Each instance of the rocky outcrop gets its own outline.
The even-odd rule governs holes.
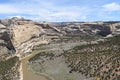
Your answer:
[[[46,44],[50,42],[54,39],[58,39],[62,36],[72,36],[89,35],[99,35],[106,36],[110,34],[111,34],[115,35],[120,33],[120,22],[73,22],[57,23],[39,22],[34,22],[36,21],[29,20],[22,18],[20,18],[14,17],[10,19],[6,19],[0,20],[0,44],[1,44],[3,48],[3,44],[4,45],[6,49],[14,51],[18,54],[25,55],[23,54],[28,53],[32,51],[33,46],[40,44]]]
[[[26,55],[25,53],[29,53],[32,52],[32,48],[36,45],[42,44],[46,44],[49,42],[41,37],[43,36],[45,31],[43,30],[41,26],[36,25],[33,21],[27,20],[21,19],[23,20],[19,19],[17,20],[16,18],[16,22],[13,23],[15,24],[10,25],[11,29],[11,33],[13,34],[12,40],[14,47],[15,45],[16,53],[21,54],[21,56]]]
[[[8,33],[7,34],[8,31],[6,27],[7,26],[5,26],[1,24],[0,25],[0,60],[4,60],[5,59],[11,55],[15,52],[15,49],[12,43]]]
[[[67,23],[62,23],[60,24],[59,22],[57,26],[62,27],[61,30],[63,32],[67,34],[70,33],[74,34],[75,32],[75,34],[79,33],[90,34],[98,34],[104,36],[106,36],[110,34],[115,34],[115,35],[120,33],[120,22],[65,22]]]
[[[13,19],[9,19],[1,20],[0,29],[0,48],[1,46],[0,50],[1,48],[0,52],[1,51],[0,55],[6,54],[7,56],[10,53],[9,50],[12,51],[17,52],[15,53],[20,55],[18,56],[21,56],[25,54],[26,53],[32,52],[31,51],[33,46],[40,44],[47,44],[48,42],[47,40],[43,39],[44,31],[40,26],[33,24],[35,23],[29,20],[26,20],[22,18],[23,19],[19,18],[21,19],[15,18],[11,18]]]

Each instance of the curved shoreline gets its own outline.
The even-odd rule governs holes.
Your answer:
[[[36,72],[31,68],[29,66],[29,68],[34,74],[38,75],[43,76],[49,80],[56,80],[54,78],[45,73],[42,73]]]
[[[36,74],[33,70],[29,69],[28,61],[30,58],[38,53],[38,51],[33,51],[32,53],[28,55],[23,58],[21,58],[21,64],[22,68],[21,71],[22,75],[20,76],[23,77],[19,80],[32,80],[32,78],[34,78],[38,80],[49,80],[49,76],[48,78],[46,74],[46,76],[44,75],[36,75]],[[32,77],[31,78],[31,76],[32,76]]]
[[[26,78],[26,73],[28,73],[29,74],[30,73],[30,75],[32,75],[30,76],[32,78],[31,76],[37,77],[38,80],[42,79],[41,80],[49,80],[50,79],[50,80],[56,80],[52,77],[50,75],[43,73],[36,72],[30,69],[29,71],[28,68],[30,68],[30,67],[28,67],[28,61],[32,57],[39,53],[39,52],[44,52],[44,51],[51,51],[51,50],[56,50],[56,49],[59,49],[57,47],[51,48],[50,49],[45,49],[45,50],[33,50],[31,54],[29,54],[24,57],[21,58],[21,62],[22,62],[22,73],[23,75],[22,76],[23,76],[23,78],[22,79],[24,80],[24,74]],[[71,47],[68,47],[67,49],[71,48],[71,47],[76,46],[78,44],[74,43],[74,45],[71,45]],[[60,44],[57,44],[57,45],[59,48]],[[26,69],[26,72],[24,72],[24,69]],[[38,74],[39,76],[35,75],[35,74]],[[82,44],[86,44],[82,42]],[[40,79],[39,77],[41,77]],[[63,46],[66,47],[66,46]],[[42,76],[44,76],[42,77]],[[45,77],[43,78],[43,77]],[[46,79],[46,78],[48,78]],[[70,43],[71,44],[71,43]],[[66,44],[65,44],[66,45]],[[28,75],[27,76],[28,76]],[[29,77],[28,77],[29,78]],[[26,79],[25,80],[26,80]]]

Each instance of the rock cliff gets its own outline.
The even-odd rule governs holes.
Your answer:
[[[31,52],[33,47],[36,45],[43,44],[47,44],[51,42],[55,39],[59,39],[62,36],[73,36],[90,35],[97,35],[106,36],[110,34],[114,35],[119,34],[120,34],[120,22],[73,22],[55,23],[41,22],[37,22],[30,20],[29,20],[22,18],[20,18],[14,17],[10,19],[6,19],[0,20],[0,45],[1,49],[0,51],[2,52],[3,49],[3,53],[1,53],[0,54],[1,55],[5,53],[5,54],[13,52],[16,52],[16,54],[19,54],[23,56],[27,54],[24,53],[28,53]]]
[[[0,64],[3,64],[1,65],[0,66],[0,70],[6,69],[2,72],[1,70],[0,73],[0,80],[5,80],[7,72],[9,72],[9,75],[11,78],[12,80],[19,80],[19,71],[20,59],[26,56],[32,52],[32,49],[36,48],[34,47],[43,44],[48,44],[57,42],[58,44],[60,41],[65,42],[70,42],[86,41],[86,42],[90,40],[92,41],[93,39],[93,42],[96,37],[96,35],[99,35],[105,37],[109,35],[109,36],[118,35],[120,34],[120,22],[112,22],[114,21],[108,22],[68,22],[58,23],[38,22],[22,18],[12,17],[14,18],[0,20]],[[10,76],[12,75],[16,74],[16,78],[15,76]],[[18,74],[16,73],[13,72],[18,72]],[[9,65],[10,63],[11,65],[11,66]],[[12,71],[10,72],[8,71]],[[13,77],[14,79],[12,79]],[[12,63],[14,64],[11,64]],[[4,68],[5,67],[7,68]],[[15,70],[12,70],[13,69]],[[2,74],[3,73],[5,74]]]

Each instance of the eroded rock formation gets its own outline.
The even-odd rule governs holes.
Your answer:
[[[22,18],[12,17],[14,18],[8,19],[0,20],[0,43],[1,47],[7,48],[9,50],[16,51],[17,54],[23,53],[20,55],[23,55],[32,51],[33,46],[40,44],[46,44],[52,41],[52,40],[57,38],[58,39],[62,36],[70,35],[74,36],[85,35],[99,35],[106,36],[110,34],[115,34],[115,35],[120,33],[120,22],[75,22],[57,23],[39,22],[37,22],[29,20]]]
[[[11,58],[15,59],[13,58],[18,55],[19,59],[22,58],[27,55],[31,52],[32,52],[33,47],[42,44],[46,44],[51,43],[57,41],[63,40],[67,41],[71,40],[76,41],[80,41],[85,39],[83,39],[84,37],[87,41],[92,38],[94,37],[89,38],[91,37],[88,36],[94,36],[98,35],[105,36],[105,37],[109,35],[116,35],[120,34],[120,22],[84,22],[74,22],[56,23],[41,22],[37,22],[30,20],[26,20],[28,19],[13,17],[15,18],[7,19],[0,20],[0,61],[5,61],[10,59]],[[14,66],[11,66],[11,70],[12,68]],[[18,61],[19,63],[19,60]]]

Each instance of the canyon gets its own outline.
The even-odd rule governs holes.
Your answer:
[[[49,45],[40,50],[43,50],[50,45],[55,44],[52,48],[57,48],[56,44],[59,44],[60,49],[61,49],[60,51],[68,50],[80,44],[83,44],[96,43],[96,41],[101,41],[101,39],[104,40],[104,38],[107,38],[115,36],[120,34],[120,23],[119,21],[97,22],[56,22],[44,22],[34,21],[27,19],[14,17],[10,19],[4,19],[0,20],[0,61],[3,62],[8,61],[6,60],[14,59],[15,58],[15,63],[10,69],[12,70],[14,67],[15,72],[10,71],[12,72],[6,71],[9,73],[3,73],[5,74],[0,73],[0,78],[1,80],[5,80],[4,77],[8,77],[4,74],[10,75],[10,80],[23,80],[22,66],[21,66],[25,58],[29,57],[30,55],[34,54],[33,51],[36,50],[38,50],[42,47],[40,46]],[[57,49],[53,50],[55,51]],[[65,48],[67,47],[68,49]],[[16,58],[15,57],[17,57],[17,60]],[[30,64],[33,62],[29,63]],[[58,54],[60,54],[59,52]],[[61,64],[63,64],[62,62]],[[8,80],[7,78],[6,80]],[[76,78],[75,80],[77,80]],[[71,48],[68,48],[69,47]]]

